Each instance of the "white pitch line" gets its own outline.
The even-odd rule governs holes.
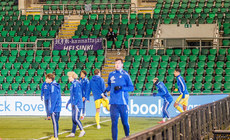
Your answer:
[[[51,136],[40,137],[42,138],[34,139],[35,140],[41,140],[46,139],[53,136],[54,135],[49,135]],[[91,126],[96,125],[96,123],[92,123],[94,124],[90,124],[83,127],[83,128],[87,128]],[[64,131],[60,133],[57,135],[61,135],[72,131]],[[109,119],[110,120],[106,120],[99,122],[102,123],[107,122],[111,120]],[[79,128],[76,129],[79,130]]]

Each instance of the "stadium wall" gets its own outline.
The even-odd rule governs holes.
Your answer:
[[[214,137],[212,132],[216,132],[212,130],[221,130],[227,129],[230,125],[230,96],[215,102],[204,105],[198,107],[183,113],[176,117],[170,120],[163,124],[138,133],[132,135],[121,140],[160,140],[164,139],[169,140],[177,139],[186,140],[196,140],[209,139],[213,139]],[[222,130],[221,134],[224,134]],[[205,98],[202,99],[205,100]]]
[[[41,100],[39,96],[0,96],[0,115],[4,116],[17,115],[24,115],[22,116],[31,115],[45,115],[45,109],[44,104]],[[129,101],[129,116],[134,117],[161,117],[162,115],[162,100],[160,97],[144,96],[130,96]],[[228,96],[229,95],[200,95],[198,96],[190,96],[189,101],[188,109],[190,110],[199,106],[202,105],[216,101],[224,98]],[[71,110],[70,105],[67,111],[65,108],[66,104],[70,97],[66,96],[62,96],[62,107],[61,116],[71,116]],[[86,116],[95,116],[95,106],[94,102],[93,97],[91,97],[90,102],[86,104]],[[179,114],[173,106],[173,102],[169,109],[169,112],[172,118]],[[101,116],[109,116],[109,112],[104,108],[102,109],[101,110]],[[173,96],[174,102],[178,96]]]

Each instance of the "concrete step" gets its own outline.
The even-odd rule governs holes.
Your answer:
[[[61,28],[60,32],[61,31],[68,32],[75,32],[75,30],[73,29],[69,29]]]
[[[59,35],[58,38],[67,39],[71,39],[73,35]]]
[[[105,64],[113,64],[114,66],[115,62],[113,61],[106,61]]]
[[[124,56],[120,57],[107,57],[108,60],[114,60],[118,58],[122,58],[123,59],[126,57]],[[110,56],[108,53],[107,56]]]
[[[41,4],[33,3],[35,4],[31,4],[30,7],[27,8],[42,8],[42,4]]]
[[[31,12],[33,11],[29,12],[30,11],[26,12],[27,17],[29,15],[40,15],[42,13],[40,12]]]
[[[114,67],[112,68],[107,67],[103,68],[103,69],[102,73],[105,73],[114,71]]]
[[[70,16],[66,16],[67,20],[81,20],[82,19],[82,15],[72,15]]]
[[[66,33],[67,34],[71,33],[72,35],[75,31],[62,30],[60,30],[59,33],[60,35],[60,33],[65,34]]]
[[[65,36],[64,35],[70,36],[74,36],[74,34],[68,33],[59,33],[59,35],[63,36],[61,35]]]
[[[69,30],[77,30],[78,27],[76,26],[64,26],[60,29]]]
[[[65,26],[77,26],[81,24],[75,23],[66,23],[66,22],[62,25]]]
[[[71,24],[69,25],[74,24],[80,25],[80,22],[78,21],[65,21],[64,24]]]
[[[148,13],[152,13],[154,11],[150,10],[139,10],[138,13],[144,13],[142,14]]]
[[[114,67],[114,64],[110,64],[106,63],[103,65],[106,67]]]
[[[114,71],[115,67],[113,66],[114,67],[109,67],[103,68],[103,71],[107,71],[105,72],[110,71],[108,72]]]

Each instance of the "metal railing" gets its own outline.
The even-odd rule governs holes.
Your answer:
[[[0,42],[0,50],[6,50],[4,49],[10,50],[14,49],[21,50],[20,44],[24,44],[25,46],[26,51],[27,49],[27,48],[35,50],[37,50],[33,47],[37,46],[35,42]],[[16,48],[7,47],[7,48],[1,46],[4,44],[10,44],[8,45],[13,44],[18,44],[20,45],[16,46]],[[32,44],[35,46],[32,47],[27,47],[26,45],[28,44]]]
[[[130,12],[129,13],[133,12],[138,13],[138,11],[144,10],[148,11],[152,11],[151,13],[151,17],[152,19],[153,15],[155,7],[151,6],[145,7],[135,7],[137,6],[133,7],[131,6],[130,8]]]
[[[226,129],[230,124],[230,96],[215,102],[200,106],[191,110],[187,111],[172,119],[161,125],[155,126],[157,127],[150,128],[144,131],[134,134],[122,139],[123,140],[164,140],[162,139],[169,140],[175,139],[190,140],[196,140],[213,138],[213,133],[211,132],[215,129]]]
[[[35,42],[0,42],[0,50],[9,50],[13,49],[11,50],[15,49],[19,50],[23,49],[27,50],[28,49],[38,50],[39,49],[48,49],[53,50],[54,46],[54,42],[55,38],[38,38],[40,39],[36,39]],[[48,41],[46,40],[51,41],[52,41],[50,48],[38,47],[38,41]],[[102,46],[105,51],[105,55],[106,57],[107,49],[107,39],[105,38],[101,38],[103,39]],[[6,48],[1,46],[4,44],[9,44],[7,45],[14,44],[19,44],[15,47],[17,48],[6,47]],[[32,44],[34,46],[32,47],[27,47],[26,45],[28,44]],[[26,47],[21,48],[23,47],[20,47],[20,44],[24,44],[25,46]]]
[[[46,10],[43,9],[43,7],[46,6],[62,6],[62,9],[55,10],[50,10],[50,9],[46,11],[57,11],[59,10],[60,12],[60,14],[66,15],[70,15],[70,12],[69,14],[65,14],[65,8],[67,8],[69,6],[81,6],[81,8],[79,14],[80,16],[80,14],[91,13],[101,13],[103,10],[103,13],[107,13],[105,14],[112,13],[110,14],[117,13],[121,13],[121,10],[125,10],[122,13],[126,11],[127,12],[129,12],[132,6],[136,7],[136,4],[134,3],[95,3],[91,4],[91,11],[85,11],[84,8],[86,4],[42,4],[40,8],[43,10],[40,11],[44,14]],[[99,5],[97,6],[102,5],[111,6],[111,7],[103,9],[99,9],[95,10],[92,9],[92,5]],[[129,5],[131,6],[127,9],[124,8],[120,9],[116,9],[116,5]],[[66,10],[69,11],[73,11],[71,10]],[[80,10],[75,10],[78,11]]]
[[[222,48],[230,47],[230,46],[224,46],[220,45],[222,40],[225,39],[230,39],[230,37],[204,37],[200,38],[196,37],[184,38],[146,38],[142,37],[144,38],[129,38],[128,41],[128,55],[130,50],[131,49],[135,48],[134,45],[131,45],[131,39],[133,43],[136,40],[148,40],[148,50],[151,49],[162,49],[166,50],[168,48],[180,48],[184,49],[189,48],[199,48],[201,50],[203,48]],[[174,40],[181,41],[181,44],[183,45],[177,46],[172,46],[167,45],[167,41],[169,41],[170,40]],[[211,42],[215,40],[216,40],[218,44],[210,46],[206,46],[202,45],[202,42],[205,41],[209,41]],[[194,46],[184,45],[186,44],[185,42],[187,41],[197,41],[199,42],[199,46]],[[150,46],[150,40],[153,45]],[[155,43],[155,45],[154,42],[158,42],[158,44]],[[136,48],[140,48],[139,46]]]

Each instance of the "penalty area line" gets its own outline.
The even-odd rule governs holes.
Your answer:
[[[36,139],[33,140],[41,140],[49,138],[53,136],[54,135],[50,135],[48,136],[43,137]],[[92,126],[97,124],[95,123],[91,124],[90,124],[83,127],[83,128],[87,128]],[[60,135],[71,132],[72,131],[64,131],[58,134],[59,135]],[[110,119],[106,120],[99,122],[102,123],[110,121]],[[76,129],[79,130],[79,128]]]

